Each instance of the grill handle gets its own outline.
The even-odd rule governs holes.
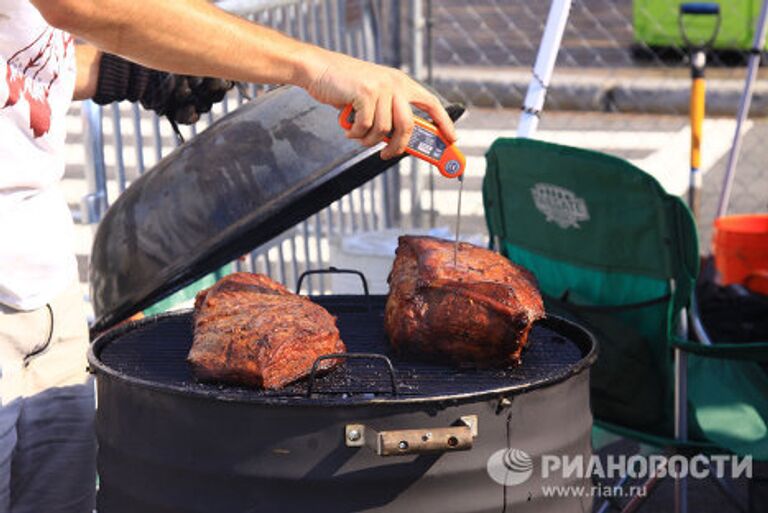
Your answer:
[[[478,420],[475,414],[462,417],[450,427],[378,431],[369,426],[362,424],[346,424],[345,429],[345,445],[352,448],[367,447],[380,456],[396,456],[420,454],[431,454],[470,450],[473,446],[474,440],[478,435]]]
[[[318,274],[353,274],[358,276],[361,280],[369,311],[371,310],[369,289],[367,281],[364,275],[361,271],[353,269],[340,269],[332,266],[327,269],[321,269],[307,270],[300,275],[297,281],[296,290],[296,294],[300,294],[301,287],[306,276]]]
[[[361,360],[365,359],[378,360],[383,362],[388,371],[392,390],[392,396],[397,397],[399,393],[394,366],[389,358],[385,355],[373,353],[334,353],[320,356],[316,358],[312,366],[308,380],[307,393],[307,397],[311,397],[313,391],[314,393],[316,376],[318,371],[319,365],[322,361],[332,359],[356,359]]]

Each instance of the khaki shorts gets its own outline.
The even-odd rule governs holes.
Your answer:
[[[95,406],[93,381],[86,372],[86,353],[88,345],[88,332],[81,293],[74,283],[66,292],[44,307],[34,311],[22,312],[0,306],[0,513],[91,513],[94,507],[96,446],[93,424]]]

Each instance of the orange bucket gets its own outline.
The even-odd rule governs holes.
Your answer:
[[[756,292],[768,294],[768,214],[747,214],[730,216],[718,218],[715,222],[715,232],[713,240],[713,249],[716,267],[720,275],[722,284],[742,284]]]

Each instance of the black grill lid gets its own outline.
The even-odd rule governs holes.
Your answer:
[[[317,212],[395,164],[398,160],[382,161],[376,150],[363,147],[345,137],[337,122],[338,111],[315,101],[304,91],[295,87],[281,87],[241,107],[178,148],[132,184],[108,210],[96,233],[92,250],[90,273],[91,293],[95,314],[94,332],[102,331],[264,243]],[[456,119],[464,112],[459,105],[447,106],[451,118]]]

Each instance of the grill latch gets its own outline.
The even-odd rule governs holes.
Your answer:
[[[478,420],[476,414],[462,417],[451,427],[378,431],[363,424],[347,424],[345,428],[345,443],[347,447],[368,447],[380,456],[390,456],[435,453],[470,450],[478,433]]]

